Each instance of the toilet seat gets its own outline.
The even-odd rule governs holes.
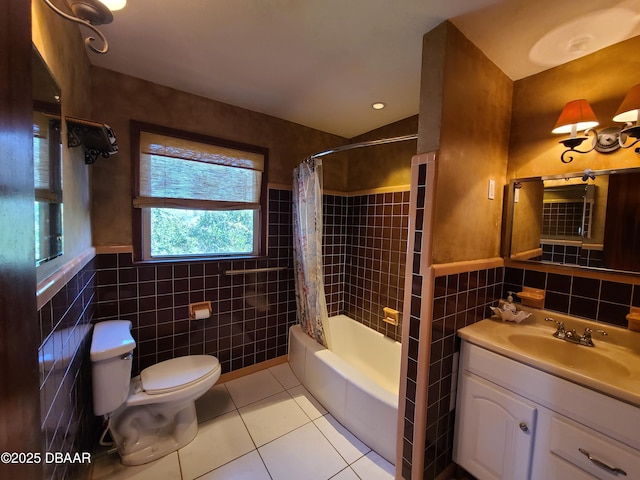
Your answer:
[[[143,391],[149,395],[156,395],[170,393],[180,389],[187,388],[205,378],[220,368],[219,362],[216,357],[205,355],[194,355],[179,357],[164,361],[146,368],[140,374],[141,384]]]
[[[129,394],[121,408],[127,408],[133,406],[160,404],[168,402],[179,402],[200,396],[216,383],[221,373],[221,366],[216,357],[205,355],[180,357],[155,364],[144,370],[147,383],[143,384],[142,374],[132,378],[130,382]],[[147,375],[150,368],[151,377]],[[182,359],[192,359],[190,362]]]

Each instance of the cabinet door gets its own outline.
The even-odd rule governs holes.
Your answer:
[[[547,472],[544,478],[548,480],[597,480],[597,478],[590,475],[584,471],[551,454],[546,457],[547,463]]]
[[[456,423],[456,434],[454,460],[480,480],[502,479],[507,480],[529,480],[536,415],[535,405],[511,392],[471,374],[465,372],[460,383]]]

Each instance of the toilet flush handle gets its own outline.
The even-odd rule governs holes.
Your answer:
[[[129,360],[133,358],[133,352],[129,352],[129,353],[122,355],[121,358],[123,360]]]

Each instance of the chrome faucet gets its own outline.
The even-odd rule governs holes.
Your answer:
[[[582,346],[583,345],[591,347],[595,346],[592,340],[592,333],[599,333],[604,336],[608,335],[606,331],[600,329],[595,331],[591,329],[588,327],[586,327],[584,333],[580,339],[579,342]]]
[[[595,346],[592,339],[592,333],[599,333],[604,336],[608,335],[606,331],[602,330],[593,330],[587,326],[582,336],[579,335],[574,328],[566,332],[564,322],[556,320],[550,317],[546,317],[544,321],[550,321],[556,323],[557,329],[553,334],[554,337],[573,343],[591,347]]]
[[[553,322],[557,324],[557,329],[553,336],[560,339],[565,339],[566,334],[564,322],[560,321],[558,321],[550,317],[546,317],[544,321],[549,321]]]

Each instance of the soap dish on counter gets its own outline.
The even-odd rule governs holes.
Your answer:
[[[515,313],[508,309],[503,310],[497,307],[489,307],[494,314],[498,316],[504,321],[509,321],[517,323],[520,323],[531,315],[531,313],[522,310]]]

